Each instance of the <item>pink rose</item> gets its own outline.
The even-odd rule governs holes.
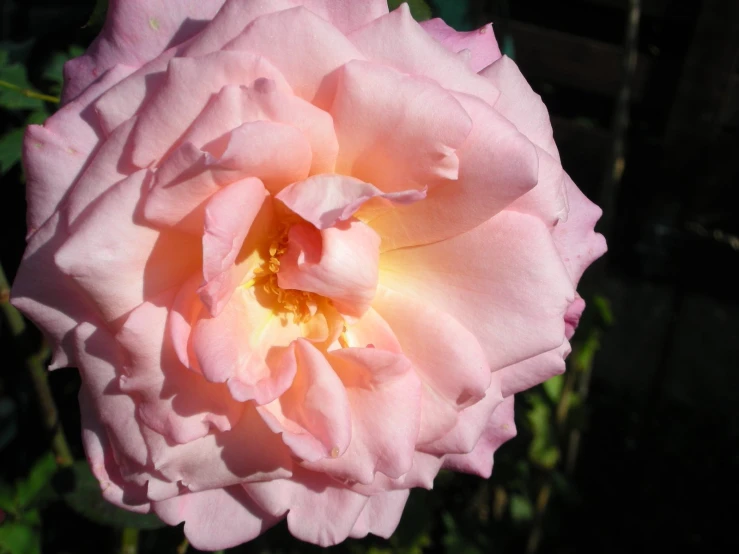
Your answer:
[[[569,338],[584,306],[574,290],[584,269],[606,250],[603,238],[592,231],[600,213],[562,171],[546,109],[511,60],[500,55],[490,25],[472,33],[456,33],[438,20],[416,24],[406,5],[389,14],[384,0],[180,0],[169,2],[111,0],[107,24],[85,55],[67,64],[63,108],[43,125],[29,127],[23,152],[28,176],[28,247],[14,289],[14,303],[41,327],[55,348],[52,367],[78,366],[84,382],[80,395],[86,453],[106,499],[129,510],[155,513],[170,525],[185,521],[185,534],[198,549],[220,549],[249,541],[283,518],[295,537],[325,546],[371,533],[386,537],[395,530],[411,487],[430,487],[441,467],[490,476],[494,449],[514,435],[513,394],[563,371]]]

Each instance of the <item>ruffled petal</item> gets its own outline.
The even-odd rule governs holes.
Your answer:
[[[175,443],[187,443],[207,435],[214,428],[223,431],[230,430],[239,420],[243,411],[243,405],[234,401],[224,385],[209,383],[200,375],[182,366],[175,354],[166,329],[169,309],[174,299],[174,291],[170,291],[150,302],[146,302],[134,310],[128,317],[116,337],[117,342],[126,350],[125,374],[121,378],[121,389],[137,397],[137,413],[142,422]]]
[[[282,434],[282,439],[295,455],[307,461],[316,461],[324,458],[341,456],[349,446],[352,431],[350,403],[344,386],[322,353],[307,341],[298,338],[280,356],[279,363],[294,367],[295,377],[290,388],[273,402],[257,408],[267,424],[274,432]]]
[[[508,209],[537,216],[552,227],[562,221],[567,219],[569,208],[568,203],[566,182],[568,178],[559,161],[555,159],[541,148],[537,146],[536,150],[539,162],[537,183],[535,187],[510,204]]]
[[[185,41],[200,31],[206,22],[213,18],[223,4],[223,0],[203,2],[198,0],[187,0],[163,4],[153,4],[144,0],[111,0],[107,9],[106,21],[101,33],[93,42],[85,54],[66,63],[64,69],[65,83],[63,97],[64,104],[76,97],[103,73],[116,64],[122,64],[137,67],[156,57],[165,50]]]
[[[497,407],[489,421],[487,426],[476,446],[469,454],[451,454],[444,457],[444,468],[476,475],[486,479],[492,475],[493,459],[494,453],[502,444],[516,436],[516,428],[513,415],[514,400],[512,396],[507,398]]]
[[[258,52],[273,63],[282,72],[295,94],[307,100],[322,109],[326,109],[332,100],[335,83],[332,79],[326,79],[333,71],[354,59],[363,59],[363,57],[346,37],[337,29],[325,20],[302,6],[276,13],[264,15],[248,25],[240,35],[225,46],[225,50],[234,50],[242,52]]]
[[[249,484],[244,486],[249,495],[262,509],[275,516],[282,516],[287,512],[288,529],[295,538],[324,547],[335,545],[346,539],[368,501],[368,497],[348,489],[323,474],[302,470],[295,473],[292,479]]]
[[[212,315],[218,315],[228,301],[237,283],[231,271],[248,233],[263,206],[267,193],[261,181],[253,177],[231,184],[213,195],[205,209],[205,220],[203,242],[203,284],[199,291],[201,299]]]
[[[565,340],[560,346],[549,351],[542,353],[499,370],[496,374],[500,377],[503,397],[507,397],[538,385],[552,377],[562,374],[566,370],[565,359],[571,350],[569,342]]]
[[[474,334],[464,327],[451,316],[442,312],[426,301],[385,288],[381,286],[372,306],[389,326],[400,344],[403,352],[410,360],[425,386],[421,411],[422,419],[419,443],[424,444],[439,438],[445,434],[456,424],[458,412],[482,399],[490,385],[491,375],[485,353]],[[448,371],[451,366],[455,371]]]
[[[276,197],[292,211],[319,229],[326,229],[350,218],[367,203],[374,199],[374,209],[381,208],[377,204],[383,203],[387,210],[393,204],[409,204],[425,199],[426,191],[410,190],[396,192],[384,193],[373,185],[352,177],[335,174],[321,174],[293,184],[280,191]]]
[[[556,250],[548,226],[535,217],[505,210],[471,231],[445,241],[382,253],[380,260],[380,285],[427,303],[449,314],[475,335],[486,353],[490,368],[494,370],[560,346],[564,336],[564,315],[568,305],[574,298],[573,286]]]
[[[537,185],[538,160],[536,150],[532,143],[507,120],[479,99],[466,95],[456,94],[458,100],[474,121],[472,132],[457,153],[460,163],[458,181],[431,188],[423,202],[388,210],[369,220],[369,224],[383,237],[382,249],[386,250],[440,241],[471,230],[489,219]]]
[[[139,223],[139,201],[147,185],[148,171],[140,170],[105,192],[80,218],[70,232],[70,236],[56,253],[55,259],[61,270],[87,293],[108,322],[114,321],[145,301],[184,281],[200,264],[200,247],[192,237],[178,233],[157,231]]]
[[[235,485],[230,487],[185,494],[163,501],[153,503],[153,510],[163,521],[170,525],[177,525],[184,521],[184,532],[191,545],[197,549],[212,551],[226,549],[254,539],[280,520],[266,513],[258,507],[241,486]]]
[[[175,58],[170,61],[162,86],[141,111],[133,134],[134,146],[131,160],[139,167],[149,167],[175,146],[182,135],[206,106],[212,94],[217,93],[224,86],[231,84],[249,85],[259,78],[271,79],[283,90],[290,91],[280,73],[261,56],[245,52],[217,52],[198,58]]]
[[[324,472],[340,480],[371,484],[378,471],[392,478],[399,478],[411,469],[420,425],[421,403],[421,383],[411,364],[405,356],[372,348],[348,348],[332,351],[326,357],[346,388],[352,414],[352,429],[350,446],[341,456],[303,465],[309,469]]]
[[[552,233],[555,243],[575,287],[585,271],[593,262],[607,251],[607,247],[604,237],[593,230],[602,213],[601,209],[590,201],[568,177],[566,177],[566,187],[570,210],[568,219],[558,224]]]
[[[192,327],[190,342],[194,358],[190,357],[189,362],[202,372],[206,379],[214,383],[226,383],[233,397],[242,402],[254,400],[259,404],[269,403],[282,394],[290,387],[296,370],[295,366],[282,361],[277,347],[288,345],[302,333],[298,325],[283,322],[270,308],[262,305],[257,298],[253,289],[239,288],[234,292],[229,301],[216,317],[208,317],[204,312]]]
[[[373,184],[385,192],[396,192],[411,188],[422,189],[428,185],[457,179],[459,171],[459,160],[455,152],[464,142],[472,130],[472,120],[459,102],[447,91],[430,81],[403,74],[385,66],[368,62],[354,61],[345,65],[340,72],[336,97],[331,109],[340,146],[337,171]]]
[[[435,40],[414,20],[407,4],[402,4],[399,8],[382,17],[380,17],[349,35],[350,40],[369,60],[386,64],[410,75],[429,77],[448,90],[466,93],[476,96],[493,106],[501,93],[491,81],[477,75],[468,67],[466,63]]]
[[[305,223],[294,224],[289,230],[287,249],[281,259],[280,269],[277,275],[279,286],[283,289],[295,289],[310,292],[330,298],[336,308],[342,313],[355,317],[361,316],[369,307],[376,290],[378,279],[379,237],[372,229],[354,219],[320,231]]]
[[[370,533],[388,539],[393,534],[399,523],[406,503],[410,494],[410,490],[396,490],[371,496],[361,513],[350,533],[351,538],[363,538]]]
[[[490,23],[476,30],[467,32],[457,32],[440,18],[435,18],[420,23],[421,27],[435,39],[452,52],[457,53],[466,50],[470,52],[468,63],[471,70],[477,73],[501,57],[501,53]]]

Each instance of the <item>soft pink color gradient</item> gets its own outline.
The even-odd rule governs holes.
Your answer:
[[[512,395],[559,373],[585,304],[575,290],[583,271],[605,251],[605,241],[593,229],[601,211],[580,192],[561,167],[546,109],[511,60],[501,56],[491,26],[459,34],[439,20],[416,24],[405,5],[389,14],[385,0],[172,0],[111,0],[105,29],[84,55],[66,64],[63,107],[42,126],[30,126],[25,137],[24,160],[28,176],[28,247],[13,290],[13,302],[38,324],[54,348],[52,367],[79,366],[83,383],[80,394],[85,450],[107,500],[132,511],[154,512],[168,524],[183,523],[188,540],[199,549],[218,550],[249,541],[284,518],[294,537],[325,546],[370,533],[389,538],[398,524],[411,487],[430,487],[442,467],[489,477],[496,448],[515,435]]]

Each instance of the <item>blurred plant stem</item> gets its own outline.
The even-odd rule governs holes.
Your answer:
[[[61,466],[71,466],[73,462],[73,457],[60,423],[57,409],[49,386],[45,364],[49,354],[48,347],[44,344],[38,351],[34,352],[27,346],[26,325],[24,318],[20,313],[10,302],[10,287],[3,268],[0,263],[0,305],[7,321],[12,337],[25,356],[25,365],[30,374],[43,417],[43,423],[51,435],[51,444],[57,463]]]
[[[123,529],[121,537],[121,547],[120,554],[137,554],[138,548],[139,530],[134,528],[127,528],[129,527]]]
[[[38,99],[56,104],[60,104],[60,98],[55,96],[45,94],[35,91],[29,89],[25,89],[14,84],[0,79],[0,87],[12,90],[26,97]]]
[[[187,538],[186,537],[178,547],[177,546],[176,553],[179,554],[186,554],[187,551],[189,547],[189,542]]]

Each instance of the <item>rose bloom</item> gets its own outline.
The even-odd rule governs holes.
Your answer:
[[[28,181],[28,246],[14,287],[14,303],[39,325],[54,348],[52,367],[77,366],[83,379],[80,397],[85,452],[107,500],[130,510],[155,513],[168,524],[181,524],[194,547],[215,550],[249,541],[284,518],[294,537],[324,546],[371,533],[388,538],[396,528],[411,487],[430,487],[442,467],[489,477],[496,448],[515,435],[512,395],[563,371],[570,338],[585,305],[574,290],[585,268],[606,250],[604,240],[592,230],[601,211],[586,199],[562,169],[546,109],[511,60],[500,54],[490,24],[472,33],[457,33],[439,20],[416,24],[406,5],[390,13],[384,0],[176,0],[111,0],[106,26],[85,55],[66,64],[63,107],[42,126],[29,127],[23,148]]]

